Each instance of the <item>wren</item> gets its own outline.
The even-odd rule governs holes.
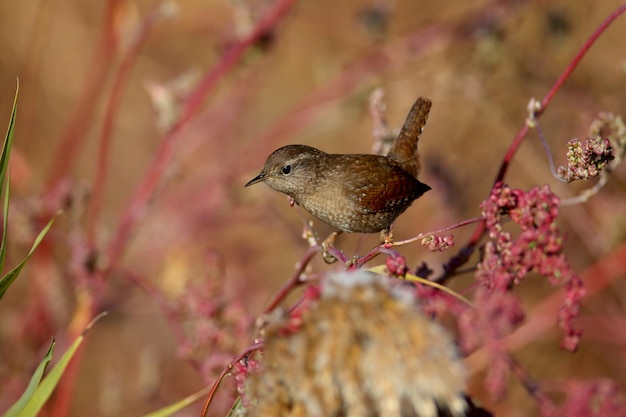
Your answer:
[[[392,224],[413,202],[431,188],[417,179],[420,169],[419,156],[417,150],[418,140],[427,120],[431,105],[431,100],[419,97],[412,108],[398,136],[393,142],[386,156],[369,154],[329,154],[312,147],[303,145],[290,145],[279,148],[269,155],[260,174],[248,182],[245,187],[264,181],[271,188],[287,195],[317,218],[341,231],[359,233],[372,233],[389,231]]]

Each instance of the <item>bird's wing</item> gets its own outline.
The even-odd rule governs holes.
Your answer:
[[[351,193],[353,201],[357,201],[362,210],[366,212],[391,211],[397,210],[399,206],[405,206],[429,190],[429,186],[420,182],[408,174],[398,169],[390,169],[381,182],[379,178],[361,178],[353,184],[356,185],[347,192]]]

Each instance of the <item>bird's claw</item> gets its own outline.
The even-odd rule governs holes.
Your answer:
[[[334,245],[335,238],[342,232],[332,232],[322,243],[322,256],[324,260],[327,264],[331,264],[336,262],[337,258],[329,253],[328,248]]]

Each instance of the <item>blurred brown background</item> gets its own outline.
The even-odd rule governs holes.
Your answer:
[[[244,190],[243,184],[257,174],[271,150],[289,143],[304,143],[333,153],[364,153],[372,151],[372,124],[367,99],[375,88],[384,88],[389,127],[398,128],[417,95],[427,96],[435,103],[420,147],[425,168],[420,179],[434,188],[398,219],[395,238],[403,239],[478,215],[507,147],[526,119],[529,98],[542,98],[590,34],[621,2],[521,1],[337,1],[295,2],[277,24],[247,51],[234,67],[226,69],[191,120],[177,133],[173,155],[146,210],[142,212],[123,254],[101,288],[80,280],[86,234],[93,238],[90,259],[98,269],[107,265],[107,250],[131,199],[151,166],[179,105],[196,86],[196,82],[215,69],[260,18],[278,4],[267,1],[88,1],[52,1],[0,2],[0,114],[7,123],[17,76],[21,85],[12,169],[13,197],[10,263],[18,262],[41,224],[34,221],[53,207],[66,207],[42,252],[0,303],[0,380],[0,411],[13,401],[53,335],[59,337],[58,356],[68,344],[69,330],[80,308],[81,287],[98,293],[97,309],[111,312],[90,334],[69,408],[73,416],[133,416],[163,406],[206,385],[211,374],[254,338],[248,327],[306,251],[300,217],[283,196],[262,185]],[[626,114],[626,21],[622,17],[599,39],[540,120],[558,163],[563,163],[567,139],[583,136],[599,110]],[[569,254],[576,270],[583,270],[625,239],[624,168],[586,205],[563,208],[562,218],[570,239]],[[520,354],[530,371],[539,377],[612,375],[624,382],[624,346],[588,337],[576,358],[559,351],[557,332],[539,348]],[[526,189],[546,183],[565,198],[589,184],[562,185],[552,178],[536,133],[532,131],[513,162],[506,180],[513,186]],[[208,313],[195,303],[183,326],[197,343],[181,348],[153,297],[132,283],[131,274],[155,285],[170,299],[184,304],[214,297]],[[102,134],[112,127],[103,207],[90,235],[88,209]],[[622,313],[623,293],[617,285],[602,301],[589,300],[587,315]],[[433,255],[418,245],[401,248],[412,268],[426,260],[435,270],[456,251]],[[502,409],[510,416],[533,414],[530,398],[512,383],[513,393]],[[366,251],[378,237],[342,236],[336,243],[348,253]],[[520,290],[530,306],[552,291],[544,282],[531,282]],[[191,350],[205,371],[204,377],[180,354]],[[472,231],[471,226],[455,234],[458,247]],[[157,17],[139,44],[147,16]],[[240,306],[224,315],[210,308],[224,309],[222,304]],[[315,271],[338,268],[315,260]],[[315,227],[323,237],[331,230],[315,221]],[[119,104],[109,104],[114,91],[120,92]],[[195,334],[202,330],[211,334],[206,340]],[[179,415],[198,415],[197,407]],[[201,320],[206,315],[219,316],[218,320]],[[479,394],[481,380],[472,388]]]

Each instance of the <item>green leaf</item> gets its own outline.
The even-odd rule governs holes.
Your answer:
[[[41,231],[36,238],[29,252],[22,262],[0,279],[0,298],[1,300],[9,287],[12,283],[17,277],[32,255],[43,239],[49,230],[59,213],[56,214]]]
[[[11,150],[13,139],[17,108],[17,104],[19,88],[19,80],[18,80],[10,119],[1,154],[0,155],[0,184],[4,184],[6,174],[8,167]]]
[[[243,408],[243,402],[241,398],[242,397],[237,397],[227,415],[227,417],[233,417],[237,415],[240,415]]]
[[[53,339],[49,348],[45,356],[37,368],[32,376],[28,386],[22,395],[1,417],[17,417],[27,403],[32,397],[42,378],[46,368],[52,358],[55,344],[55,340]]]
[[[87,326],[83,332],[73,343],[50,372],[43,380],[19,414],[16,417],[35,417],[49,398],[56,387],[70,361],[81,344],[84,339],[86,334],[97,321],[107,313],[105,311],[94,318]]]
[[[184,408],[205,396],[209,392],[211,387],[207,387],[175,403],[145,415],[142,417],[167,417],[172,415],[178,411]]]
[[[2,237],[0,241],[0,273],[4,272],[4,268],[6,257],[6,241],[8,226],[9,205],[10,185],[10,174],[5,183],[3,189],[4,194],[3,211],[3,232]]]
[[[3,223],[4,225],[2,238],[0,242],[0,274],[3,270],[6,256],[6,241],[8,217],[9,178],[7,178],[7,173],[14,132],[17,108],[17,104],[19,89],[19,81],[18,79],[10,120],[0,156],[0,186],[4,192],[4,198]]]

